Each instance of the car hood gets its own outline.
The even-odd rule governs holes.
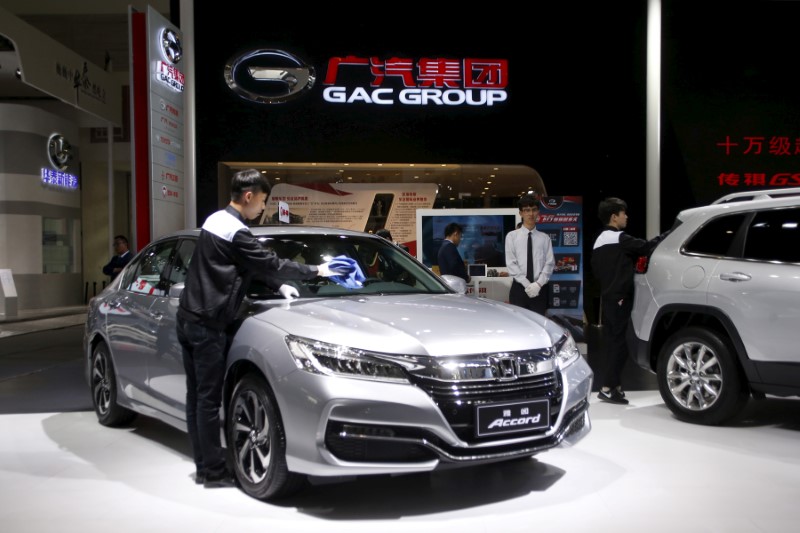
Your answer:
[[[551,346],[552,342],[547,330],[562,331],[559,326],[546,318],[519,307],[494,301],[455,294],[441,295],[387,295],[373,296],[363,295],[330,299],[306,299],[289,302],[258,304],[252,319],[270,324],[290,334],[330,343],[385,353],[439,356],[539,349]]]

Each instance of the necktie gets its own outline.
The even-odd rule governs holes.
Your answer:
[[[533,276],[533,257],[532,232],[528,232],[527,249],[527,267],[526,276],[529,281],[532,282],[534,281]]]

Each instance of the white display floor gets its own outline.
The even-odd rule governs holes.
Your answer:
[[[630,406],[617,406],[592,400],[593,432],[574,448],[553,450],[527,460],[422,475],[370,478],[313,486],[300,495],[279,503],[264,503],[250,498],[237,489],[207,489],[194,485],[186,435],[167,426],[140,417],[130,429],[111,429],[99,426],[93,412],[0,415],[0,530],[6,533],[39,532],[121,533],[126,532],[283,532],[412,533],[611,532],[795,532],[800,520],[800,401],[773,399],[750,403],[747,420],[730,427],[702,427],[676,421],[654,391],[629,392]]]

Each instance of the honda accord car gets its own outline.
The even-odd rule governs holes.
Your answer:
[[[574,444],[590,432],[589,401],[593,374],[569,332],[550,319],[518,307],[465,294],[463,280],[440,277],[395,244],[379,237],[361,232],[293,225],[251,227],[263,246],[288,259],[315,265],[343,255],[356,261],[362,275],[341,280],[319,277],[305,281],[291,281],[300,297],[288,301],[258,281],[253,283],[231,331],[224,390],[221,427],[230,463],[242,490],[256,499],[271,500],[301,489],[311,478],[425,472],[441,468],[482,464],[532,456],[554,447]],[[99,423],[108,426],[128,425],[137,414],[157,419],[185,431],[185,376],[174,324],[178,301],[200,231],[187,229],[156,240],[143,249],[108,287],[90,301],[84,341],[87,378]]]

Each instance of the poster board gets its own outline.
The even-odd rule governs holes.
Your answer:
[[[582,322],[584,305],[583,290],[583,275],[585,271],[585,259],[582,252],[584,239],[582,197],[578,196],[546,196],[540,200],[540,213],[536,228],[549,235],[552,243],[555,262],[554,271],[548,284],[548,315],[557,314],[569,316]]]
[[[297,185],[280,183],[273,187],[260,223],[278,223],[279,207],[281,203],[289,207],[289,223],[322,226],[359,231],[374,232],[382,228],[389,229],[395,242],[407,245],[411,254],[416,254],[416,221],[415,214],[419,208],[431,208],[436,198],[437,185],[430,183],[407,184],[375,183],[342,183]]]

